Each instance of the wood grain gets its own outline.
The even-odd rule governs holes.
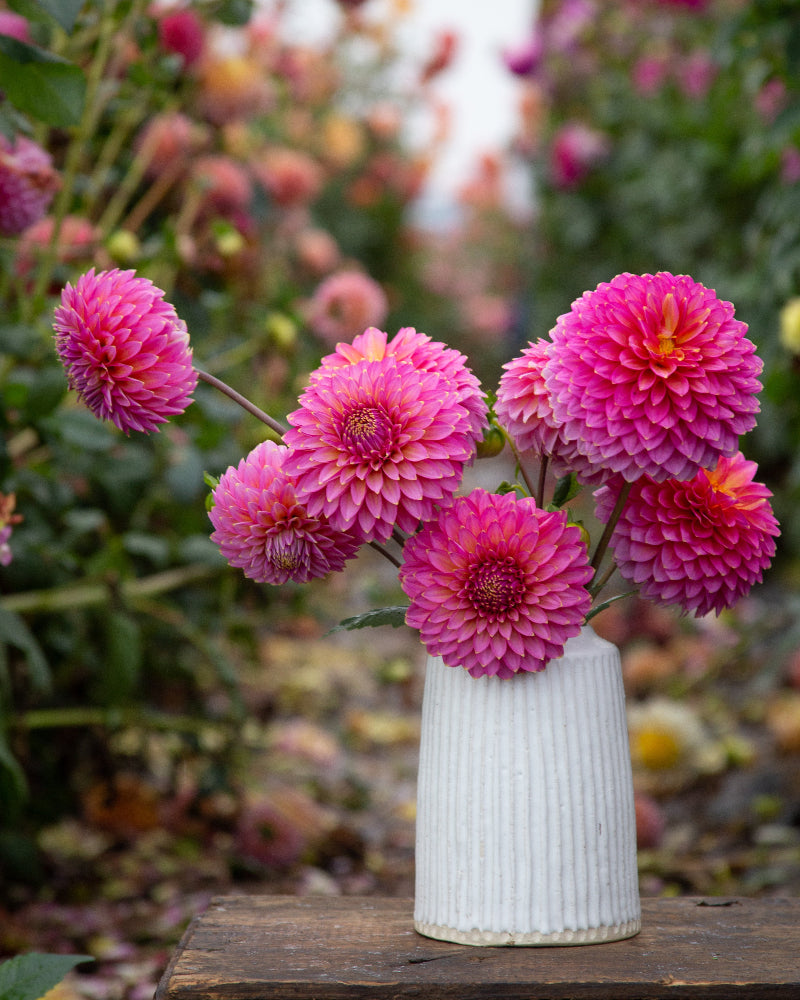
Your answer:
[[[557,1000],[651,1000],[669,998],[800,1000],[800,899],[643,899],[643,930],[637,937],[620,942],[563,948],[480,948],[455,945],[423,938],[413,930],[411,900],[362,897],[221,896],[214,899],[206,912],[190,925],[157,991],[156,1000],[331,1000],[342,998],[459,1000],[515,998]]]

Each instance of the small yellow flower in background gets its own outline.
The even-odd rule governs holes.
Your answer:
[[[629,706],[628,719],[632,759],[635,773],[644,780],[644,784],[658,790],[686,786],[701,774],[715,773],[724,768],[726,760],[723,747],[709,732],[696,711],[687,704],[658,696],[645,702]]]
[[[787,301],[780,313],[780,327],[779,336],[781,344],[794,354],[800,354],[800,295]]]
[[[354,166],[363,155],[365,150],[365,138],[363,130],[360,124],[352,118],[341,114],[332,114],[324,121],[323,134],[324,158],[335,167],[344,170]]]

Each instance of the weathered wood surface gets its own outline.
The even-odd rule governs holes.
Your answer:
[[[214,899],[206,912],[192,923],[161,982],[155,1000],[339,1000],[343,998],[446,1000],[544,1000],[612,1000],[670,998],[800,1000],[800,899],[643,899],[643,930],[637,937],[621,942],[562,948],[489,948],[462,946],[422,938],[413,930],[411,900],[359,897],[222,896]]]

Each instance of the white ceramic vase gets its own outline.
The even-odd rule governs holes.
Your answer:
[[[617,940],[637,934],[641,925],[632,776],[618,648],[597,636],[588,625],[542,673],[520,673],[510,679],[472,678],[464,669],[445,666],[440,658],[428,657],[424,690],[417,803],[415,929],[425,936],[471,945],[575,945]]]

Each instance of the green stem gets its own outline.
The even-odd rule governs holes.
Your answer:
[[[602,576],[598,581],[593,583],[589,590],[590,595],[593,599],[599,594],[609,581],[613,575],[616,569],[616,563],[613,559],[610,564],[606,569]]]
[[[51,613],[102,604],[109,600],[110,588],[106,583],[71,584],[56,588],[11,594],[0,598],[0,609],[18,613]],[[134,603],[139,599],[146,599],[208,578],[216,574],[217,570],[205,565],[196,564],[168,570],[145,578],[121,582],[118,589],[122,600]]]
[[[536,496],[536,503],[539,508],[544,510],[544,496],[547,472],[549,463],[549,459],[547,455],[542,455],[540,462]]]
[[[69,728],[99,726],[114,729],[126,727],[137,727],[196,735],[205,732],[211,727],[225,729],[223,724],[210,722],[204,718],[195,718],[139,709],[82,707],[31,710],[13,717],[12,727],[29,731],[38,729]]]
[[[368,542],[368,545],[377,551],[392,563],[398,570],[402,564],[400,560],[394,556],[391,552],[375,540]]]
[[[602,562],[611,540],[615,528],[627,500],[633,483],[626,481],[623,485],[618,496],[613,510],[593,556],[591,563],[596,575],[599,567]]]
[[[195,371],[200,380],[217,389],[239,405],[246,411],[265,424],[282,438],[287,430],[283,425],[217,377],[195,367]]]

